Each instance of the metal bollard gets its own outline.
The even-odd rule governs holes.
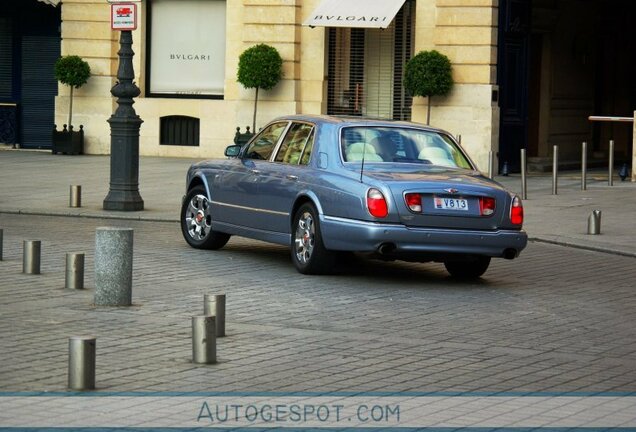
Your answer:
[[[216,363],[216,345],[215,324],[216,318],[213,316],[192,316],[192,359],[193,363],[204,364],[211,364]]]
[[[70,190],[69,207],[76,208],[81,207],[81,185],[70,185]]]
[[[225,294],[219,294],[215,295],[209,294],[204,294],[204,316],[216,316],[216,321],[215,323],[216,329],[215,333],[216,337],[225,337],[225,312],[226,298]]]
[[[609,186],[613,186],[613,181],[614,159],[614,140],[610,140],[609,143],[609,153],[608,174],[608,184]]]
[[[132,302],[133,242],[133,228],[98,227],[96,231],[95,242],[95,304],[105,306],[130,306]]]
[[[37,240],[24,240],[23,243],[23,273],[28,274],[40,274],[41,241]]]
[[[552,195],[557,195],[558,189],[558,146],[554,144],[553,149],[553,161],[552,184]]]
[[[0,229],[0,261],[4,260],[3,259],[3,229]]]
[[[65,288],[76,289],[84,289],[84,269],[85,255],[82,253],[67,253],[66,256]]]
[[[521,167],[521,187],[522,199],[525,200],[527,199],[527,172],[526,149],[520,149]]]
[[[594,210],[588,218],[588,223],[587,234],[592,235],[597,235],[601,233],[601,210]]]
[[[582,142],[581,165],[581,190],[586,190],[587,168],[587,144],[584,140],[584,142]]]
[[[69,352],[68,375],[68,388],[72,390],[91,390],[95,389],[96,337],[77,337],[69,337]]]
[[[494,173],[494,155],[493,151],[489,151],[488,154],[488,178],[493,179]]]

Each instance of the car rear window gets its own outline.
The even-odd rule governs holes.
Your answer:
[[[386,163],[413,163],[426,164],[458,168],[472,168],[468,160],[460,149],[450,137],[436,132],[411,128],[364,126],[343,128],[341,134],[341,149],[344,162],[355,162],[360,161]]]

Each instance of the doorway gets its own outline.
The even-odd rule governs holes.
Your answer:
[[[55,106],[55,97],[57,93],[57,82],[54,76],[54,64],[60,55],[60,29],[61,21],[60,6],[55,7],[35,0],[8,0],[0,11],[0,103],[3,112],[0,116],[11,121],[0,122],[0,135],[6,141],[10,140],[24,148],[47,149],[52,147],[51,139],[54,122]]]
[[[632,54],[636,45],[636,30],[630,22],[636,14],[636,2],[629,0],[609,0],[602,2],[591,0],[501,0],[499,11],[498,82],[500,89],[500,116],[499,169],[507,162],[510,170],[519,171],[520,149],[526,149],[529,160],[551,160],[553,146],[558,144],[560,160],[564,163],[580,161],[581,142],[588,142],[589,158],[606,159],[609,139],[615,140],[615,154],[617,162],[628,161],[633,150],[631,123],[592,123],[587,118],[592,115],[632,117],[636,104],[636,88],[633,84],[633,78],[636,74],[636,61]]]
[[[327,32],[328,57],[327,66],[328,79],[327,114],[357,116],[364,116],[402,120],[411,120],[412,97],[407,94],[403,86],[403,72],[406,62],[412,57],[413,47],[414,2],[406,1],[389,27],[385,29],[365,28],[329,28]]]

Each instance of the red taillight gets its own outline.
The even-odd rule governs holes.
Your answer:
[[[480,214],[483,216],[489,216],[495,213],[496,201],[494,198],[490,197],[481,197],[480,200]]]
[[[511,222],[516,225],[522,225],[524,216],[523,209],[522,200],[517,196],[515,196],[512,201],[511,211],[510,216]]]
[[[421,195],[417,193],[408,193],[406,194],[405,195],[405,201],[407,205],[410,210],[417,213],[421,213],[422,211],[422,202]]]
[[[367,206],[370,214],[375,217],[380,218],[385,218],[388,214],[388,208],[387,203],[383,195],[379,190],[375,189],[370,189],[367,194]]]

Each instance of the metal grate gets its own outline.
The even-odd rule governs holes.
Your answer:
[[[402,85],[404,64],[412,57],[412,38],[414,15],[414,2],[407,1],[389,27],[385,29],[333,28],[328,29],[328,95],[327,106],[328,114],[378,117],[405,120],[410,120],[411,112],[412,98],[406,94]]]
[[[199,140],[200,120],[197,118],[186,116],[165,116],[160,118],[160,145],[199,146]]]
[[[0,101],[11,101],[13,96],[12,80],[13,78],[12,69],[13,71],[12,55],[13,43],[12,32],[13,32],[11,20],[8,18],[0,17]]]

